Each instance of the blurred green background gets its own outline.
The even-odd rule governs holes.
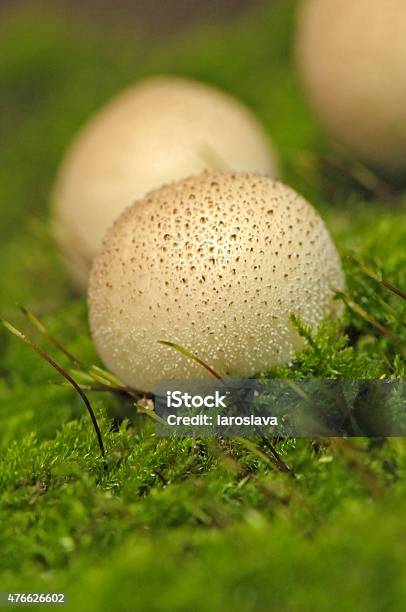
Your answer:
[[[263,448],[238,441],[213,443],[189,440],[157,440],[149,418],[138,417],[112,427],[111,415],[126,408],[131,417],[137,411],[128,400],[105,394],[91,394],[92,404],[102,424],[108,453],[108,471],[103,467],[91,427],[80,400],[37,355],[4,328],[0,334],[0,590],[67,591],[70,606],[78,610],[364,610],[402,610],[406,604],[406,543],[404,533],[406,446],[403,440],[290,440],[277,447],[296,477],[279,472]],[[279,149],[284,179],[311,200],[325,219],[343,257],[348,286],[345,320],[326,323],[293,365],[267,375],[371,378],[404,377],[405,303],[365,272],[365,266],[404,290],[406,286],[406,254],[405,193],[374,180],[338,152],[326,138],[302,96],[291,57],[296,0],[236,3],[188,3],[121,3],[9,4],[0,11],[0,314],[26,332],[67,368],[70,363],[20,315],[19,304],[36,313],[68,349],[88,364],[99,363],[89,336],[85,301],[74,295],[48,231],[49,196],[60,159],[77,129],[105,101],[124,86],[151,74],[171,73],[208,81],[242,99],[257,114]],[[363,263],[363,268],[346,256],[350,255]]]

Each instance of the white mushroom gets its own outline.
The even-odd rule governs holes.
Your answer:
[[[89,300],[91,329],[98,352],[108,368],[129,385],[150,391],[159,379],[200,379],[209,376],[207,371],[174,350],[160,344],[160,340],[178,343],[225,376],[250,377],[275,365],[287,363],[303,343],[289,318],[293,312],[314,329],[325,317],[340,312],[339,302],[333,300],[334,290],[343,290],[344,282],[339,257],[326,227],[314,208],[290,188],[267,177],[244,173],[219,173],[207,172],[161,188],[126,210],[107,234],[102,251],[96,259],[90,277]]]
[[[311,102],[324,124],[332,135],[368,163],[394,174],[406,172],[406,0],[304,0],[298,23],[296,55],[304,86]]]
[[[54,223],[55,233],[77,285],[85,289],[92,260],[100,249],[103,236],[121,211],[148,192],[165,184],[200,172],[205,169],[228,169],[258,172],[274,176],[276,172],[276,158],[263,130],[251,112],[238,101],[211,86],[178,78],[151,78],[123,92],[99,112],[84,128],[69,151],[61,167],[54,194]]]

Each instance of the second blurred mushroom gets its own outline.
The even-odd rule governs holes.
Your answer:
[[[275,153],[262,128],[251,112],[237,100],[211,86],[179,78],[160,77],[151,79],[130,88],[119,95],[99,112],[82,130],[68,152],[60,170],[53,197],[53,218],[54,232],[76,286],[82,291],[86,288],[89,270],[93,259],[100,250],[104,234],[123,210],[148,192],[169,182],[197,174],[205,169],[251,171],[275,177],[277,165]]]

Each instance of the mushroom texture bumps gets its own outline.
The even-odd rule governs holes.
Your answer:
[[[314,208],[290,188],[269,178],[247,173],[220,173],[206,172],[161,188],[126,210],[107,234],[102,251],[96,259],[91,273],[89,293],[90,320],[93,337],[99,353],[106,365],[127,384],[150,392],[158,379],[199,379],[209,377],[208,372],[176,351],[160,344],[160,340],[176,342],[206,362],[222,375],[245,378],[290,360],[303,343],[289,319],[292,312],[315,329],[325,316],[336,314],[340,306],[333,298],[334,289],[343,289],[344,283],[339,257],[326,227]]]
[[[170,182],[201,172],[205,169],[227,169],[264,173],[275,177],[276,161],[273,149],[260,125],[248,109],[236,100],[211,86],[179,78],[159,77],[149,79],[126,90],[103,108],[82,130],[68,152],[60,170],[53,196],[54,232],[78,288],[86,288],[91,262],[100,249],[103,236],[122,210],[150,191]]]
[[[297,60],[305,89],[313,106],[324,124],[334,137],[362,159],[393,176],[406,174],[406,0],[303,0],[298,22],[296,49]]]

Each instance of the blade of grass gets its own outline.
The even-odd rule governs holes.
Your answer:
[[[127,394],[134,398],[145,397],[149,399],[154,399],[154,394],[143,390],[133,388],[123,384],[119,379],[109,372],[98,366],[93,365],[88,373],[89,376],[96,382],[100,383],[113,391]]]
[[[74,371],[81,376],[86,376],[91,380],[100,384],[106,387],[106,391],[108,390],[119,393],[125,393],[134,397],[151,395],[144,392],[132,389],[122,384],[114,375],[99,367],[93,365],[88,373],[86,366],[60,343],[54,336],[50,334],[43,323],[31,312],[25,306],[20,306],[20,310],[26,317],[40,332],[45,337],[59,350],[73,362],[79,369]],[[99,388],[98,390],[103,390]]]
[[[348,255],[347,258],[352,263],[358,267],[365,275],[374,280],[396,295],[406,300],[406,293],[385,279],[380,273],[373,270],[368,266],[358,260],[352,255]]]
[[[218,380],[224,385],[226,385],[225,380],[212,368],[206,363],[202,360],[177,343],[161,340],[157,342],[164,346],[166,346],[175,350],[185,357],[196,363],[205,369],[214,377]]]
[[[397,345],[400,343],[400,339],[383,325],[372,316],[367,313],[360,305],[353,301],[350,297],[343,293],[339,292],[337,294],[343,301],[347,306],[381,333],[384,335]]]
[[[24,306],[20,306],[19,308],[24,315],[40,332],[43,335],[59,350],[66,356],[76,365],[82,368],[83,366],[81,362],[69,351],[52,335],[48,331],[43,323],[31,312]]]
[[[105,457],[105,449],[101,432],[97,419],[90,403],[86,395],[82,389],[70,375],[42,349],[37,345],[28,337],[7,321],[3,320],[2,321],[3,326],[10,332],[21,340],[38,354],[54,368],[58,373],[62,375],[65,379],[76,391],[80,396],[83,401],[91,419],[96,435],[100,451],[103,458]]]

